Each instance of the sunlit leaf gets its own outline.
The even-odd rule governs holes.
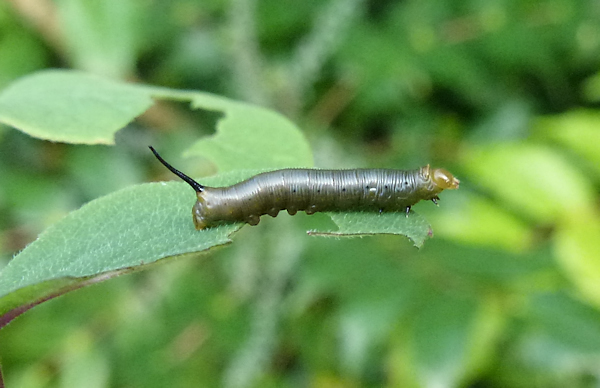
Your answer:
[[[464,169],[469,172],[473,180],[490,191],[494,195],[512,205],[515,210],[524,212],[528,216],[542,222],[548,222],[573,214],[584,213],[594,208],[594,191],[586,177],[564,157],[549,148],[537,144],[521,143],[501,143],[488,146],[475,147],[468,152],[463,164]]]
[[[500,248],[516,252],[522,251],[531,244],[532,232],[524,222],[484,197],[462,189],[460,195],[456,195],[443,202],[444,207],[443,211],[429,211],[426,215],[435,226],[436,236],[446,238],[467,244]]]
[[[589,162],[589,166],[600,176],[600,152],[598,152],[598,146],[600,143],[600,113],[596,111],[586,110],[576,110],[560,115],[544,117],[539,119],[536,125],[537,133],[540,137],[552,139],[575,151]]]
[[[557,228],[557,232],[554,241],[558,263],[583,296],[600,308],[600,216],[595,212],[581,214],[560,224]]]

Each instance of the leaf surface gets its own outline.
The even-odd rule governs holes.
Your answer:
[[[0,122],[14,127],[34,137],[52,141],[79,144],[114,144],[114,134],[154,104],[148,90],[136,85],[116,82],[81,72],[58,70],[45,70],[22,78],[14,82],[0,93]]]
[[[192,107],[220,111],[226,114],[217,124],[217,133],[213,136],[201,139],[188,150],[185,154],[203,156],[209,158],[216,164],[220,171],[228,171],[238,169],[274,169],[294,167],[298,168],[313,167],[313,159],[309,144],[304,136],[293,123],[279,113],[267,109],[204,93],[197,93],[193,96]]]
[[[318,236],[347,237],[354,237],[378,234],[385,234],[406,235],[418,247],[422,246],[426,238],[433,236],[433,231],[430,225],[425,218],[417,213],[411,211],[410,215],[407,218],[403,212],[385,213],[384,214],[359,212],[353,213],[327,213],[338,227],[338,231],[308,231],[309,234]]]
[[[0,273],[0,316],[19,306],[40,301],[68,286],[69,290],[76,287],[78,282],[87,282],[91,277],[118,271],[139,269],[160,259],[207,250],[230,242],[229,236],[240,228],[242,224],[225,225],[200,231],[194,229],[191,213],[194,197],[189,187],[181,182],[139,184],[90,202],[49,228],[12,260]]]

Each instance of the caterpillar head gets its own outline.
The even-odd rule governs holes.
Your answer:
[[[430,171],[432,182],[442,190],[447,189],[458,189],[460,181],[456,178],[448,171],[442,168],[435,168]]]

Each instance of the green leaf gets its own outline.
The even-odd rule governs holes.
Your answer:
[[[554,150],[540,145],[523,143],[499,143],[490,146],[480,147],[467,151],[463,166],[472,178],[498,197],[538,222],[553,222],[558,219],[576,214],[585,214],[595,209],[594,198],[594,190],[589,181],[574,165]]]
[[[576,152],[588,161],[590,168],[594,169],[596,174],[600,175],[600,154],[598,151],[598,144],[600,144],[600,131],[598,131],[600,124],[600,113],[593,110],[575,110],[559,115],[543,117],[537,120],[535,128],[538,135],[555,140]]]
[[[136,20],[141,10],[136,8],[137,2],[129,0],[106,0],[98,2],[75,0],[61,0],[56,2],[56,6],[64,33],[64,41],[70,54],[69,58],[74,67],[86,70],[96,74],[101,74],[119,78],[125,78],[135,73],[135,65],[138,46],[141,42],[137,34],[141,34],[140,25]]]
[[[418,214],[413,212],[407,217],[402,213],[370,213],[359,212],[355,213],[327,213],[339,228],[337,231],[309,231],[308,233],[312,235],[323,236],[333,236],[337,237],[344,236],[361,236],[379,234],[389,234],[404,235],[411,239],[416,247],[421,247],[428,236],[432,236],[433,232],[431,227],[425,218]]]
[[[79,144],[114,144],[114,134],[150,107],[153,103],[149,90],[139,86],[111,81],[100,77],[73,71],[47,70],[21,78],[0,93],[0,122],[14,127],[32,136],[42,139]]]
[[[471,329],[476,317],[477,306],[474,300],[462,299],[437,294],[429,298],[423,308],[416,313],[414,328],[414,339],[413,348],[416,374],[423,386],[431,386],[448,387],[457,386],[465,371],[465,366],[468,362],[469,336],[473,334]]]
[[[4,87],[17,78],[47,66],[48,55],[42,42],[33,35],[31,29],[24,29],[16,20],[12,20],[0,17],[0,36],[3,36],[0,40],[0,68],[0,88]],[[0,5],[0,14],[8,14],[10,6],[7,3]]]
[[[436,227],[436,236],[458,241],[471,245],[495,247],[514,252],[521,252],[528,248],[532,240],[532,233],[525,222],[509,212],[501,208],[483,196],[467,190],[463,188],[460,195],[448,196],[449,200],[444,199],[444,211],[431,211],[425,214]]]
[[[290,167],[313,167],[312,153],[306,138],[293,123],[279,113],[260,107],[201,92],[182,91],[151,86],[120,83],[80,72],[59,70],[47,70],[30,75],[18,80],[0,93],[0,122],[15,127],[32,136],[48,140],[79,144],[113,144],[115,133],[153,105],[152,98],[191,101],[194,109],[200,108],[224,113],[224,117],[218,121],[216,135],[200,140],[187,151],[186,155],[198,155],[211,159],[221,172],[239,169],[270,169]]]
[[[554,241],[555,255],[557,261],[564,273],[578,290],[581,296],[597,306],[600,306],[600,214],[596,212],[583,213],[556,226]]]
[[[531,308],[533,321],[545,332],[551,337],[572,348],[584,352],[596,352],[600,351],[600,312],[596,309],[577,300],[563,293],[547,293],[536,295],[531,301]]]
[[[225,117],[217,123],[217,132],[214,136],[199,140],[187,151],[185,155],[197,155],[207,157],[214,161],[220,171],[226,171],[238,169],[273,169],[291,167],[313,167],[312,153],[309,144],[304,136],[293,123],[279,113],[263,108],[204,93],[194,93],[192,107],[225,112]]]
[[[240,228],[242,224],[234,224],[196,231],[192,222],[191,208],[195,199],[192,191],[185,183],[172,182],[145,184],[131,187],[93,201],[67,216],[44,232],[9,263],[0,274],[0,316],[17,307],[39,302],[52,296],[88,283],[91,277],[104,275],[111,276],[113,272],[140,269],[162,258],[178,256],[186,253],[201,252],[230,242],[229,236]],[[223,184],[217,179],[206,179],[210,184]],[[0,317],[0,326],[5,323]]]

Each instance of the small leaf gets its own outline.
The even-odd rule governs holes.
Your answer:
[[[427,237],[432,236],[433,232],[431,227],[425,218],[418,214],[413,212],[407,217],[402,212],[392,213],[372,213],[359,212],[355,213],[327,213],[340,229],[336,231],[309,231],[308,234],[319,236],[361,236],[379,234],[389,234],[404,235],[411,239],[416,247],[421,247]]]
[[[113,144],[115,133],[151,106],[153,102],[148,89],[129,84],[115,82],[92,75],[73,71],[53,70],[46,70],[19,79],[0,93],[0,122],[14,127],[34,137],[54,141],[81,144]]]
[[[199,140],[187,151],[185,155],[198,155],[212,159],[221,172],[238,169],[272,169],[292,167],[313,167],[312,153],[309,144],[300,130],[290,121],[279,113],[260,107],[204,93],[194,93],[192,104],[194,108],[200,108],[225,112],[225,117],[217,123],[217,132],[214,136]]]

